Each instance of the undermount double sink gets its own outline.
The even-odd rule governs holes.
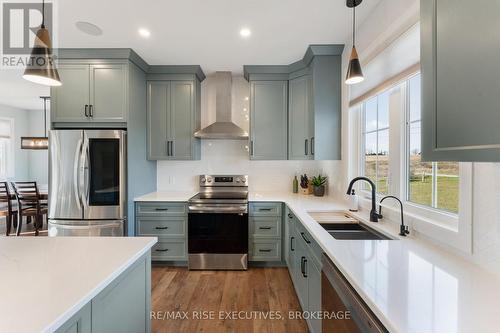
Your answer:
[[[333,211],[331,212],[309,212],[309,215],[317,222],[334,238],[340,240],[391,240],[393,239],[365,225],[358,220],[344,212]]]

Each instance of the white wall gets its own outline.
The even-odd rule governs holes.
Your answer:
[[[472,240],[472,253],[466,254],[457,251],[448,246],[442,246],[500,276],[500,163],[472,163],[472,223],[471,234],[466,236]],[[419,15],[419,0],[382,0],[369,17],[360,26],[357,31],[357,47],[360,54],[361,62],[366,64],[377,54],[415,23]],[[344,86],[343,97],[343,159],[340,166],[341,182],[346,182],[356,175],[356,160],[355,156],[358,152],[358,143],[353,132],[357,125],[356,120],[349,116],[348,108],[349,94],[348,88]],[[347,45],[343,60],[347,60],[351,48]]]
[[[335,193],[340,181],[338,170],[340,166],[340,161],[249,161],[247,141],[241,140],[202,140],[201,161],[159,161],[157,165],[157,190],[182,191],[196,191],[198,187],[197,176],[201,174],[249,174],[249,186],[252,191],[291,191],[293,176],[305,173],[312,175],[320,172],[329,176],[329,193]],[[249,83],[241,76],[233,76],[232,111],[233,122],[246,130],[249,128],[248,114],[249,106]],[[215,90],[213,77],[208,77],[202,84],[201,100],[202,128],[215,121]]]
[[[28,181],[36,181],[41,184],[48,184],[48,150],[21,150],[21,136],[43,136],[44,131],[43,122],[43,111],[37,110],[25,110],[3,105],[0,105],[0,117],[4,117],[14,119],[14,175],[7,180]]]

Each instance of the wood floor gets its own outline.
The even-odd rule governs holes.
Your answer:
[[[290,279],[287,268],[252,268],[247,271],[189,271],[185,268],[161,267],[152,267],[152,305],[153,317],[151,321],[153,333],[183,333],[202,332],[211,333],[230,332],[243,333],[247,332],[260,333],[299,333],[308,332],[306,321],[289,318],[289,311],[300,311],[300,306]],[[266,319],[266,315],[275,317]],[[233,317],[227,318],[228,314]]]

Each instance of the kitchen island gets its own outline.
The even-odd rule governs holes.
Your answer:
[[[132,238],[104,237],[93,238],[81,237],[27,237],[19,238],[5,237],[0,239],[0,311],[1,315],[0,332],[94,332],[149,332],[150,288],[150,249],[157,242],[155,237]]]

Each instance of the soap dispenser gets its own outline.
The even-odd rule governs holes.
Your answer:
[[[359,202],[358,197],[355,193],[355,191],[353,188],[349,197],[349,211],[353,212],[357,212],[358,210]]]

